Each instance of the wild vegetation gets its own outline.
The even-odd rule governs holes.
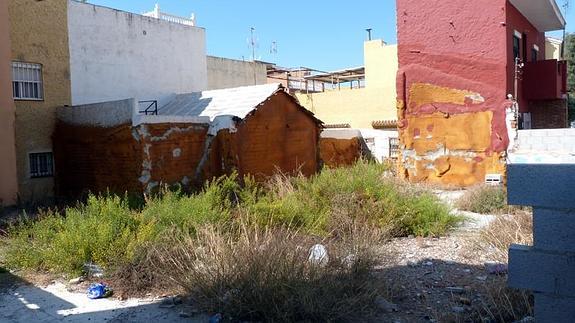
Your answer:
[[[483,214],[493,214],[514,213],[524,211],[528,209],[517,206],[508,205],[506,188],[501,186],[480,185],[469,189],[466,192],[460,199],[456,201],[455,205],[458,209]]]
[[[347,169],[326,169],[312,178],[277,175],[261,186],[249,178],[241,179],[234,175],[217,179],[207,184],[202,191],[194,194],[185,194],[178,190],[165,190],[156,196],[146,198],[144,204],[138,207],[130,207],[128,198],[111,195],[90,196],[86,202],[60,211],[46,210],[34,219],[25,219],[9,229],[9,236],[2,241],[7,267],[78,275],[83,273],[86,262],[102,266],[109,276],[140,291],[159,286],[175,286],[185,289],[204,310],[218,309],[235,318],[254,320],[315,320],[319,318],[337,320],[371,312],[380,287],[369,272],[375,260],[378,241],[395,236],[436,236],[444,234],[462,219],[449,213],[449,208],[428,191],[407,185],[390,177],[386,166],[362,161]],[[310,248],[319,242],[326,247],[330,258],[326,266],[307,262]]]

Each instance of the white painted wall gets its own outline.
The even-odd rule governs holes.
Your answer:
[[[208,86],[205,39],[205,29],[179,24],[131,13],[85,3],[69,0],[68,17],[72,94],[72,104],[76,105],[130,98],[141,100],[155,100],[172,93],[186,93],[205,90]]]

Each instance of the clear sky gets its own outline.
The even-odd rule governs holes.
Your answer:
[[[363,65],[363,42],[367,37],[366,28],[372,28],[372,39],[384,39],[387,43],[396,43],[395,0],[358,0],[354,1],[298,0],[283,1],[257,0],[242,1],[234,0],[87,0],[91,3],[137,13],[151,11],[158,2],[162,11],[184,17],[189,17],[192,12],[196,15],[197,25],[206,29],[208,54],[237,59],[251,59],[251,50],[249,46],[250,28],[254,27],[257,41],[256,58],[288,67],[297,67],[304,66],[326,71]],[[568,23],[567,31],[575,31],[575,3],[572,3],[569,11],[566,16]],[[277,54],[271,53],[272,43],[276,41]],[[557,0],[560,5],[565,0]]]

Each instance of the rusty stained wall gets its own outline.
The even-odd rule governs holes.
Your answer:
[[[235,169],[241,177],[248,174],[254,176],[258,180],[263,180],[279,171],[292,174],[299,172],[306,176],[311,176],[319,170],[319,137],[320,127],[316,120],[303,108],[299,106],[291,96],[284,92],[277,92],[265,101],[244,119],[236,123],[237,131],[233,132],[226,130],[220,131],[212,143],[209,167],[205,172],[208,177],[229,173]]]
[[[333,168],[352,165],[362,157],[362,147],[361,138],[357,137],[347,139],[329,138],[320,138],[320,156],[325,166]]]
[[[438,1],[398,0],[398,12],[399,69],[397,78],[398,100],[398,123],[401,144],[400,173],[412,181],[426,181],[448,186],[467,186],[483,182],[486,173],[504,173],[505,167],[504,155],[508,142],[505,120],[505,111],[509,104],[506,98],[506,28],[504,23],[506,16],[505,0],[449,1]]]
[[[318,142],[320,127],[315,119],[284,92],[278,92],[263,103],[243,120],[238,120],[236,131],[221,129],[215,137],[207,134],[209,125],[194,123],[172,123],[144,124],[134,127],[128,124],[110,128],[103,128],[71,125],[59,122],[54,136],[58,194],[74,196],[86,191],[99,192],[109,190],[116,193],[153,191],[163,184],[178,184],[195,187],[210,179],[236,171],[241,176],[249,174],[262,181],[280,170],[286,173],[300,172],[307,176],[315,174],[319,168]]]
[[[125,124],[110,128],[70,125],[58,121],[53,138],[54,142],[54,154],[56,170],[56,191],[58,195],[76,197],[80,194],[88,192],[104,192],[108,189],[112,192],[121,193],[128,191],[141,191],[141,183],[137,180],[141,176],[142,154],[142,147],[134,138],[131,124]]]
[[[144,124],[136,127],[135,131],[140,142],[142,153],[141,173],[138,179],[142,186],[144,191],[150,191],[162,184],[172,185],[177,183],[187,186],[195,183],[196,176],[200,171],[198,167],[203,157],[208,128],[208,124],[172,123],[162,123],[160,124]]]

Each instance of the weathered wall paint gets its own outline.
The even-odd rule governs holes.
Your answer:
[[[43,178],[30,178],[28,154],[34,152],[47,152],[52,151],[52,135],[55,123],[55,110],[58,106],[71,105],[70,77],[67,23],[67,0],[47,0],[43,1],[29,0],[9,0],[10,28],[12,43],[12,60],[42,64],[44,99],[40,101],[34,101],[16,100],[16,137],[17,163],[20,199],[25,202],[37,202],[53,196],[54,182],[53,177]]]
[[[16,163],[15,134],[15,107],[12,95],[11,55],[10,24],[9,25],[8,4],[5,0],[0,2],[0,103],[0,157],[0,197],[0,207],[15,204],[18,191],[18,185]]]
[[[275,174],[278,169],[288,173],[300,172],[308,177],[314,174],[319,170],[319,149],[318,145],[320,129],[315,120],[311,118],[309,114],[303,113],[293,97],[284,92],[277,92],[238,124],[235,136],[239,161],[238,170],[240,175],[249,174],[253,175],[257,178],[262,179]]]
[[[143,148],[142,165],[142,170],[139,180],[142,183],[144,191],[150,191],[162,184],[180,184],[185,187],[194,183],[198,165],[204,154],[204,147],[209,126],[206,124],[186,124],[170,123],[168,124],[145,124],[138,126],[135,130],[140,139],[140,144]]]
[[[206,180],[236,171],[241,176],[250,174],[260,181],[280,171],[287,173],[301,173],[309,177],[319,170],[319,136],[320,124],[287,93],[280,91],[270,97],[242,120],[236,119],[235,131],[220,130],[215,137],[209,134],[209,123],[190,122],[145,123],[134,126],[130,123],[108,127],[74,124],[68,117],[67,122],[59,122],[54,135],[58,185],[58,192],[63,195],[76,196],[87,191],[100,192],[108,189],[114,192],[152,192],[162,184],[196,187]]]
[[[363,139],[360,137],[353,137],[348,139],[338,138],[320,138],[320,154],[323,165],[330,168],[334,168],[353,165],[358,160],[362,157],[362,143]]]
[[[139,193],[142,189],[142,185],[138,180],[142,172],[141,168],[143,156],[143,148],[132,134],[132,127],[130,123],[111,127],[97,127],[82,125],[74,125],[58,122],[54,136],[54,152],[58,195],[77,197],[88,192],[103,192],[107,190],[121,194],[127,191]]]
[[[400,172],[411,181],[429,181],[445,185],[468,186],[483,181],[486,173],[503,173],[505,165],[503,156],[508,143],[508,139],[505,121],[505,110],[509,104],[506,99],[507,89],[506,0],[452,1],[435,1],[397,0],[399,70],[397,76],[398,114],[402,153]]]
[[[142,100],[157,100],[172,93],[186,93],[205,90],[208,85],[206,61],[205,32],[203,28],[189,26],[95,5],[68,0],[69,6],[68,18],[72,91],[72,101],[73,105],[124,99],[132,97]]]
[[[266,65],[260,62],[244,61],[212,56],[207,56],[207,62],[208,90],[229,88],[253,85],[267,84],[267,74]]]

